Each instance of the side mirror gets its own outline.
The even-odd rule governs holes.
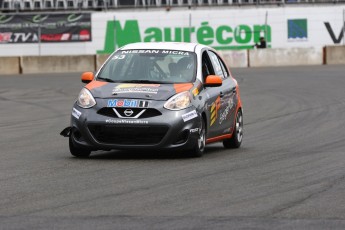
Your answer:
[[[84,83],[90,83],[92,80],[93,82],[94,76],[93,72],[84,72],[81,76],[81,81]]]
[[[209,87],[217,87],[222,85],[222,80],[220,76],[214,75],[208,75],[206,78],[204,85],[204,86]]]

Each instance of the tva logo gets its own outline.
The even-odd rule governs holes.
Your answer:
[[[334,43],[335,44],[339,44],[343,38],[344,36],[343,32],[344,28],[344,26],[342,27],[338,36],[337,38],[329,22],[324,22],[324,23],[329,34]]]

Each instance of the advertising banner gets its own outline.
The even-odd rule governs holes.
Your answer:
[[[83,13],[81,14],[32,14],[0,15],[0,44],[27,43],[40,43],[38,42],[47,43],[76,42],[91,41],[91,15],[88,13]]]
[[[343,9],[336,6],[320,6],[253,8],[244,8],[240,9],[234,8],[222,9],[211,8],[207,10],[200,10],[139,12],[131,14],[119,12],[119,13],[98,14],[93,16],[93,23],[99,25],[93,29],[95,45],[97,54],[107,54],[124,45],[135,42],[194,42],[204,44],[219,50],[239,50],[254,49],[254,45],[263,37],[266,41],[267,48],[304,48],[315,47],[319,48],[328,45],[344,45],[344,30]]]
[[[168,11],[164,9],[150,9],[122,10],[77,14],[51,14],[10,15],[0,14],[0,56],[41,55],[79,55],[108,54],[129,43],[140,42],[194,42],[204,44],[213,47],[218,50],[242,50],[253,49],[262,36],[266,40],[267,48],[319,48],[329,45],[345,45],[344,14],[345,9],[337,5],[321,5],[302,5],[278,7],[248,7],[242,8],[232,7],[212,8],[197,7],[189,9],[179,8],[173,8]]]

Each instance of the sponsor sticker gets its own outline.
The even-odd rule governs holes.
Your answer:
[[[198,88],[194,88],[196,89],[193,89],[192,93],[195,97],[196,96],[200,93],[199,92]]]
[[[149,122],[145,120],[133,120],[117,119],[109,119],[105,120],[106,123],[115,124],[149,124]]]
[[[193,128],[195,129],[190,129],[190,133],[195,133],[199,132],[199,128]]]
[[[113,94],[126,93],[142,93],[157,94],[158,92],[158,87],[161,85],[159,84],[124,84],[116,86],[113,90],[112,93]]]
[[[189,53],[189,52],[173,50],[124,50],[123,49],[122,54],[132,54],[130,53],[139,54],[171,54],[187,56],[191,55]]]
[[[222,124],[223,121],[226,120],[228,115],[230,111],[233,107],[234,105],[233,98],[231,98],[228,102],[227,106],[226,107],[222,113],[220,114],[219,123],[220,124]]]
[[[192,111],[182,115],[182,118],[184,122],[186,122],[193,119],[194,118],[198,117],[197,116],[196,110],[194,110]]]
[[[148,107],[148,102],[146,101],[141,100],[125,99],[110,99],[109,101],[108,99],[107,107],[129,107],[134,108],[138,107],[140,108],[144,108]]]
[[[72,112],[72,116],[76,118],[76,119],[80,119],[79,118],[81,114],[81,112],[74,108],[73,108]]]

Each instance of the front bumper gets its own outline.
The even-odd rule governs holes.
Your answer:
[[[186,109],[178,111],[172,111],[165,109],[161,106],[157,108],[162,108],[160,111],[161,115],[152,117],[134,119],[126,118],[116,118],[99,114],[100,108],[83,109],[75,104],[72,111],[71,122],[71,127],[69,135],[74,143],[80,146],[95,150],[126,149],[190,149],[194,148],[199,136],[199,128],[201,124],[201,114],[196,111],[195,107],[190,107]],[[192,114],[192,116],[186,117],[186,114]]]

